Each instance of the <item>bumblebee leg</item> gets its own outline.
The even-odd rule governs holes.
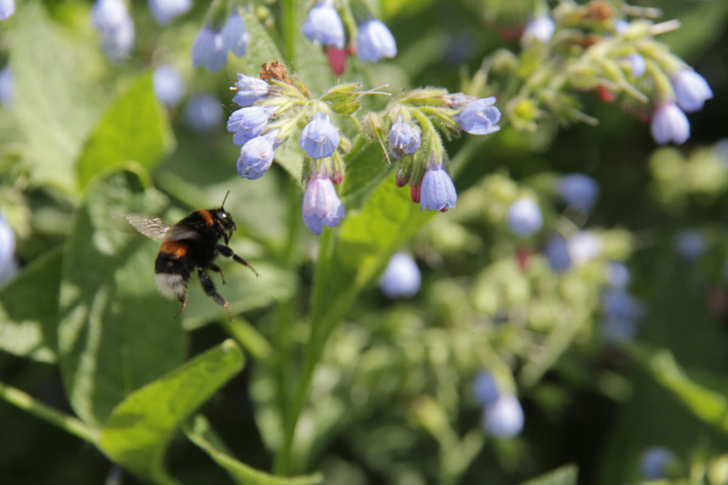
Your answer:
[[[185,309],[187,304],[186,297],[186,296],[180,299],[181,304],[182,304],[180,309],[174,316],[175,320]]]
[[[212,280],[207,273],[204,272],[202,268],[198,268],[198,275],[203,289],[208,296],[212,297],[215,302],[226,309],[230,320],[232,321],[232,314],[230,309],[229,304],[217,291]]]
[[[212,262],[209,266],[210,269],[220,274],[221,275],[222,283],[223,284],[227,283],[225,281],[224,274],[221,268],[215,264],[213,263]]]
[[[259,276],[258,272],[245,260],[239,256],[234,253],[233,250],[228,247],[221,245],[217,245],[217,249],[220,254],[226,257],[231,258],[235,261],[247,267],[253,271],[257,277]]]

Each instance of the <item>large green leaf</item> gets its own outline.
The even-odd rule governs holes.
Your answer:
[[[90,187],[74,218],[71,237],[65,249],[60,296],[60,320],[58,328],[59,358],[63,379],[70,401],[78,415],[89,424],[97,425],[105,421],[113,408],[135,390],[157,378],[183,361],[186,338],[180,321],[173,319],[179,304],[165,300],[159,295],[154,283],[154,262],[159,245],[133,230],[125,220],[125,215],[132,212],[160,215],[167,202],[161,194],[146,187],[141,172],[126,171],[114,172],[98,179]]]
[[[148,72],[138,77],[128,88],[117,97],[101,118],[87,142],[78,164],[78,185],[83,189],[96,174],[112,166],[128,161],[135,161],[148,168],[156,164],[164,154],[168,153],[173,147],[174,141],[166,114],[153,92],[152,73]]]
[[[83,143],[106,102],[102,96],[102,84],[97,77],[103,60],[98,49],[90,43],[60,31],[48,17],[41,3],[37,1],[25,2],[17,16],[14,32],[10,63],[15,79],[15,109],[20,126],[27,141],[27,158],[32,168],[31,172],[34,182],[53,185],[71,193],[75,185],[75,163],[81,151]]]
[[[60,250],[55,250],[31,264],[20,273],[18,277],[0,289],[0,348],[16,355],[26,356],[40,361],[53,362],[56,358],[56,327],[58,312],[58,299],[62,259]]]
[[[522,483],[521,485],[576,485],[578,480],[578,468],[574,464],[569,464],[558,468],[552,471],[535,478]]]
[[[141,478],[158,483],[177,483],[165,470],[163,464],[164,454],[169,442],[176,430],[189,416],[242,368],[244,364],[244,358],[240,349],[231,339],[204,353],[135,392],[117,407],[102,430],[98,445],[110,458]]]
[[[183,429],[189,439],[207,453],[219,465],[226,470],[239,485],[310,485],[322,483],[322,475],[303,476],[287,478],[275,476],[255,469],[241,462],[232,456],[225,445],[210,426],[207,420],[202,415],[197,415],[192,422]]]

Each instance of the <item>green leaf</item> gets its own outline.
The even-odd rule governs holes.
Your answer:
[[[58,312],[58,298],[61,274],[61,266],[62,254],[60,250],[54,250],[31,264],[20,273],[18,277],[0,289],[0,348],[16,355],[26,356],[39,361],[52,362],[56,361],[56,327]]]
[[[226,470],[239,485],[311,485],[323,483],[323,479],[321,475],[304,476],[287,478],[275,476],[255,469],[241,462],[234,458],[203,416],[197,415],[192,422],[184,427],[184,431],[189,439],[207,453],[219,465]]]
[[[177,483],[165,470],[163,464],[164,454],[169,442],[177,428],[200,406],[231,378],[243,368],[245,358],[238,346],[230,339],[188,362],[135,392],[114,409],[113,413],[101,432],[99,446],[110,458],[141,478],[158,483]]]
[[[578,480],[578,470],[577,466],[573,464],[569,464],[558,468],[552,471],[535,478],[522,483],[521,485],[576,485]]]
[[[88,140],[78,163],[78,184],[83,190],[95,175],[108,168],[128,161],[135,161],[148,168],[152,168],[161,158],[173,148],[174,140],[165,111],[154,94],[151,71],[138,77],[124,92],[120,93],[98,122]]]
[[[104,62],[97,47],[86,40],[72,37],[68,33],[60,31],[48,17],[40,1],[30,1],[23,4],[22,11],[17,16],[13,39],[10,63],[15,79],[16,100],[14,109],[27,143],[26,156],[31,168],[33,182],[52,185],[71,194],[76,182],[74,165],[81,151],[83,143],[106,102],[103,98],[99,73]]]
[[[354,149],[346,158],[346,175],[343,180],[340,194],[348,209],[360,208],[374,189],[383,182],[393,169],[393,166],[386,164],[382,149],[378,143],[370,142],[360,149]]]
[[[654,349],[643,345],[641,346],[631,345],[628,349],[631,356],[649,372],[658,383],[669,390],[685,404],[695,416],[723,431],[728,433],[728,383],[724,381],[720,392],[710,388],[700,382],[696,382],[697,376],[690,375],[682,368],[678,364],[670,351],[663,349]]]
[[[125,220],[125,215],[132,212],[163,216],[166,199],[156,191],[145,187],[144,172],[139,166],[138,171],[121,171],[99,178],[90,187],[74,218],[71,237],[65,248],[60,295],[60,320],[58,328],[59,360],[65,387],[74,410],[87,423],[97,425],[105,421],[113,408],[135,390],[159,377],[183,361],[187,338],[179,320],[173,319],[179,303],[164,300],[155,288],[154,263],[159,245],[136,232]]]

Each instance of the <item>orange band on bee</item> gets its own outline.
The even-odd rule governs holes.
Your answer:
[[[177,258],[183,258],[187,253],[187,247],[185,243],[181,241],[169,240],[165,240],[160,249],[160,253],[170,254]]]
[[[197,213],[201,215],[205,221],[205,223],[209,226],[213,226],[214,224],[214,220],[213,215],[208,211],[210,210],[202,209],[197,211]]]

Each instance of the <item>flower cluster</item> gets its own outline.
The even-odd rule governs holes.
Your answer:
[[[345,58],[347,54],[357,53],[360,59],[365,62],[377,62],[383,59],[396,57],[397,51],[396,41],[386,25],[379,20],[369,16],[359,21],[357,30],[351,33],[351,40],[349,49],[344,49],[346,42],[344,24],[334,5],[334,0],[320,0],[309,12],[302,30],[307,39],[323,46],[328,55],[331,66],[335,73],[342,74],[345,67]]]
[[[195,39],[192,51],[192,62],[195,67],[204,66],[209,72],[214,72],[225,66],[229,51],[239,58],[246,54],[250,38],[239,10],[233,10],[222,26],[216,26],[215,22],[211,21],[200,30]]]
[[[119,61],[127,58],[134,44],[135,38],[135,27],[124,0],[97,0],[92,9],[92,26],[101,33],[101,47],[106,56],[115,61]]]
[[[240,108],[229,117],[227,128],[233,135],[233,142],[241,147],[237,168],[240,176],[251,180],[259,178],[271,167],[276,149],[302,128],[298,143],[305,155],[303,178],[306,188],[303,210],[304,222],[313,233],[320,234],[324,226],[335,227],[345,216],[345,211],[333,185],[343,181],[345,167],[341,156],[349,151],[352,143],[341,134],[336,124],[336,114],[353,115],[360,106],[360,97],[366,94],[388,94],[374,91],[362,92],[360,84],[352,83],[334,86],[319,99],[312,98],[307,86],[298,78],[289,76],[285,65],[276,62],[264,65],[259,78],[239,73],[233,100]],[[365,136],[380,143],[387,161],[400,160],[396,181],[400,187],[409,184],[413,201],[421,204],[422,210],[446,211],[456,206],[457,194],[446,165],[447,159],[440,132],[450,137],[461,130],[473,134],[488,134],[499,130],[500,111],[494,106],[495,98],[476,99],[462,94],[450,94],[440,89],[421,89],[399,95],[392,100],[382,112],[367,114],[361,126]]]
[[[473,390],[476,401],[483,409],[483,427],[486,432],[497,438],[512,438],[520,434],[524,425],[524,413],[518,398],[512,393],[502,391],[492,374],[487,371],[481,371],[476,377],[473,384]]]

